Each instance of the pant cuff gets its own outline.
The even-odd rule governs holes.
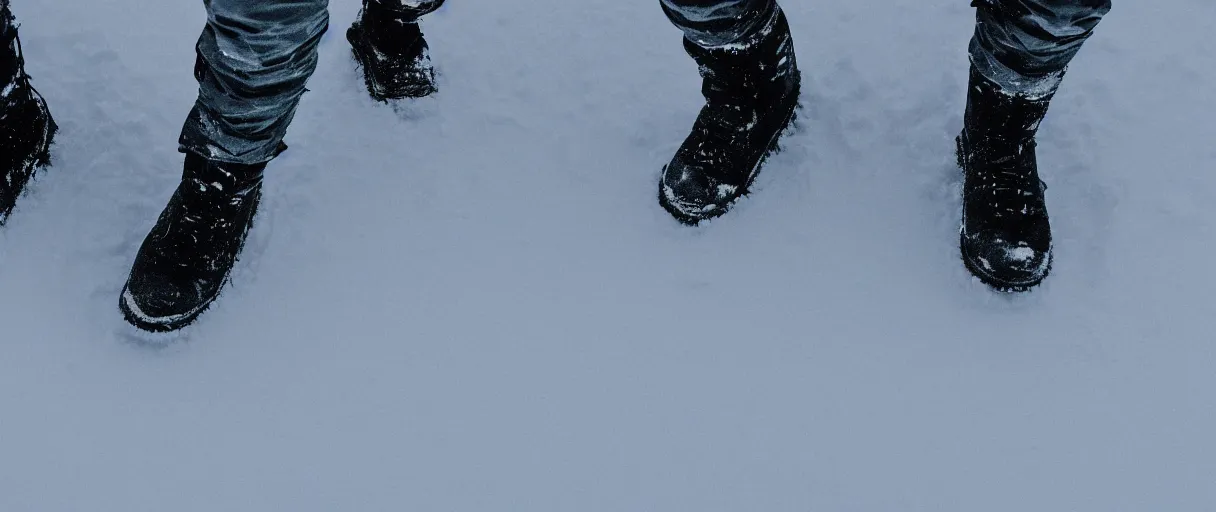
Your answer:
[[[701,23],[691,23],[668,10],[669,17],[684,33],[687,40],[700,47],[708,50],[729,49],[737,50],[747,48],[771,32],[776,23],[780,9],[775,2],[768,2],[766,8],[741,14],[729,28],[723,28],[720,24],[725,20],[718,20],[711,24]]]
[[[1002,91],[1009,94],[1023,96],[1033,100],[1048,97],[1054,94],[1062,81],[1066,68],[1039,76],[1026,76],[1000,62],[994,55],[979,44],[977,40],[973,39],[970,45],[970,60],[972,65],[986,78],[998,85]]]
[[[236,164],[251,165],[269,162],[288,148],[276,131],[275,135],[254,139],[228,134],[219,128],[219,122],[206,114],[204,110],[197,106],[190,112],[183,127],[179,140],[179,152],[192,153],[211,161]]]

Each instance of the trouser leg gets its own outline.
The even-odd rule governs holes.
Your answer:
[[[1111,0],[977,0],[972,4],[978,6],[976,29],[970,44],[970,57],[979,72],[1009,92],[1038,96],[1050,94],[1057,88],[1066,67],[1102,18],[1111,9]]]
[[[207,25],[197,44],[196,76],[200,85],[198,99],[183,128],[180,141],[183,149],[216,161],[244,164],[254,164],[269,161],[282,150],[282,140],[293,118],[307,81],[317,66],[317,44],[328,27],[327,0],[204,0],[208,15]]]
[[[764,28],[771,25],[776,15],[778,7],[775,0],[661,0],[662,7],[671,21],[684,32],[686,39],[704,48],[722,47],[754,38]]]

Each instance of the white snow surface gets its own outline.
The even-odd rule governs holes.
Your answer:
[[[192,46],[204,17],[200,1],[15,1],[29,68],[62,127],[51,168],[38,179],[0,235],[0,511],[305,511],[362,510],[541,511],[1216,511],[1216,269],[1216,38],[1209,37],[1216,7],[1210,0],[1119,2],[1071,68],[1040,134],[1040,157],[1056,234],[1055,271],[1042,288],[1022,296],[997,295],[968,275],[957,255],[960,177],[951,151],[961,121],[973,11],[964,0],[786,1],[806,85],[799,129],[761,173],[754,192],[728,216],[695,230],[678,225],[656,204],[658,172],[682,140],[700,105],[697,72],[654,0],[458,0],[423,22],[443,82],[436,97],[389,107],[368,99],[342,34],[359,8],[354,0],[335,0],[319,67],[287,140],[292,147],[268,170],[266,203],[229,290],[183,338],[161,349],[135,343],[116,306],[135,251],[180,177],[176,136],[195,95]]]

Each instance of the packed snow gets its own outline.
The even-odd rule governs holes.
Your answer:
[[[195,95],[193,44],[204,18],[201,2],[14,0],[30,71],[62,128],[53,158],[0,234],[0,511],[581,511],[1208,512],[1216,509],[1216,121],[1216,4],[1209,0],[1119,2],[1071,67],[1040,134],[1039,154],[1056,236],[1054,271],[1042,288],[1019,297],[993,293],[968,274],[958,257],[959,187],[952,143],[961,123],[973,9],[963,0],[785,1],[805,81],[800,125],[760,175],[753,192],[728,216],[698,228],[682,227],[657,205],[658,174],[690,128],[701,101],[696,68],[654,0],[456,0],[423,22],[442,80],[436,97],[386,106],[368,98],[342,33],[359,9],[355,0],[335,0],[321,62],[287,140],[291,147],[268,171],[266,202],[230,288],[198,324],[161,349],[139,341],[116,309],[133,254],[181,176],[175,137]]]

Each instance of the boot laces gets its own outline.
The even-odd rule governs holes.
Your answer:
[[[237,224],[245,220],[240,218],[242,208],[255,192],[256,186],[235,192],[223,190],[223,185],[219,183],[209,183],[197,178],[189,178],[182,185],[180,203],[176,206],[182,210],[177,217],[177,225],[167,224],[163,235],[170,238],[169,245],[176,254],[171,260],[183,267],[214,269],[220,264],[220,259],[230,250],[227,246],[232,237],[231,232],[238,228]]]
[[[1043,197],[1046,186],[1039,178],[1035,166],[1034,160],[1035,140],[1030,140],[1012,144],[1000,151],[990,155],[990,159],[978,168],[980,181],[976,188],[979,196],[997,216],[1015,218],[1041,215],[1045,211]]]
[[[702,89],[707,102],[703,112],[700,116],[697,129],[701,131],[705,142],[699,149],[707,161],[726,163],[735,158],[739,158],[744,152],[738,150],[740,145],[747,144],[749,132],[759,123],[759,96],[756,87],[746,78],[727,81],[712,81]],[[737,165],[711,165],[705,171],[719,182],[732,183],[741,179],[727,171],[737,169]]]

